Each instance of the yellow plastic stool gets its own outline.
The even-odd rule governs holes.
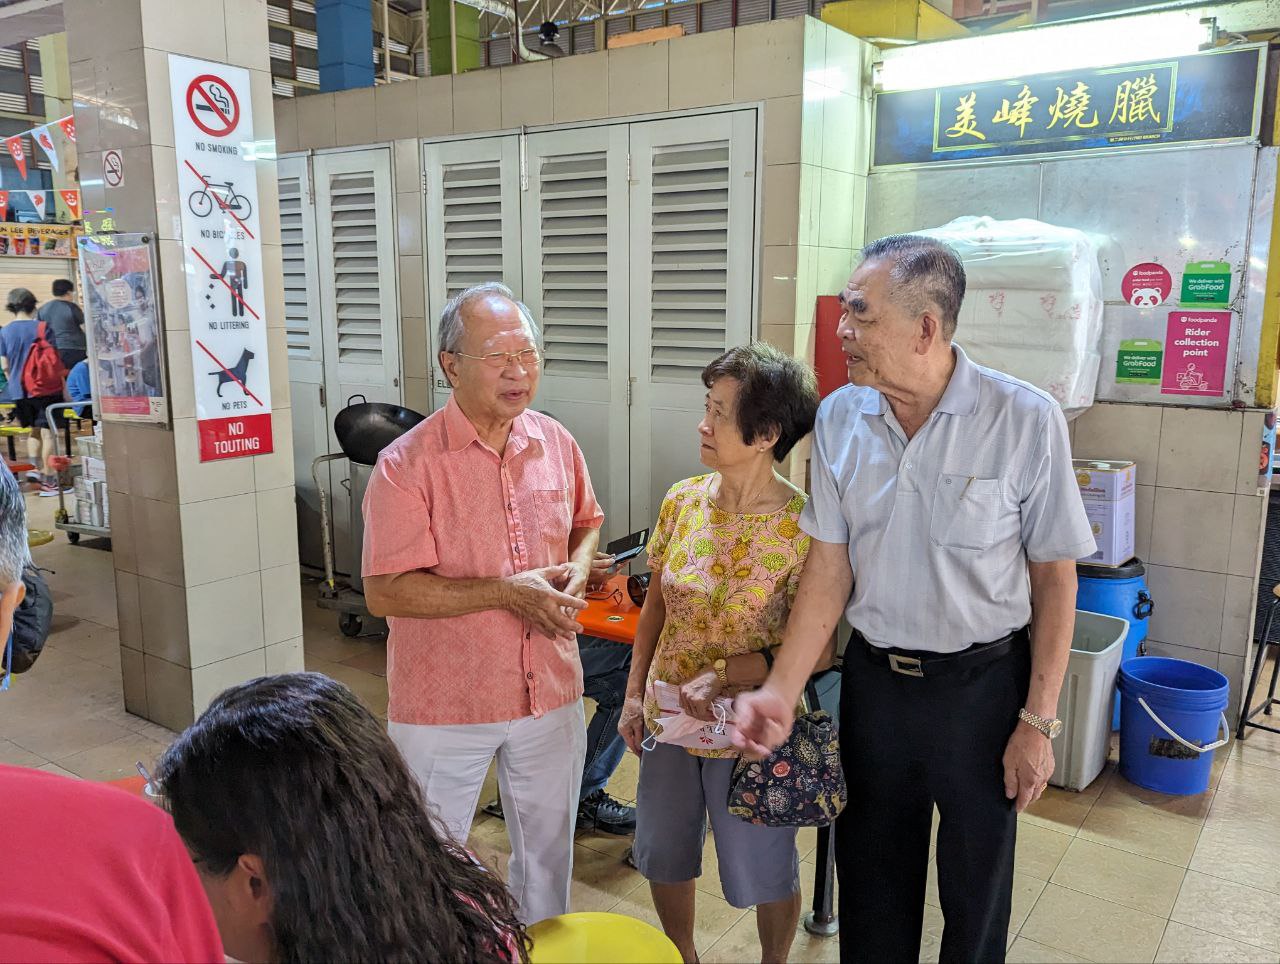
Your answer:
[[[54,541],[54,533],[48,530],[28,529],[28,542],[29,548],[33,548],[46,545]]]
[[[675,945],[659,930],[644,922],[624,915],[600,912],[570,913],[542,921],[530,927],[527,932],[533,943],[530,959],[531,964],[681,964],[682,959]]]

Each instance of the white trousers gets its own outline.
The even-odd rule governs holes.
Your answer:
[[[462,846],[466,844],[489,766],[496,756],[505,821],[512,849],[508,886],[519,907],[520,919],[527,925],[568,912],[573,860],[573,844],[586,744],[585,718],[581,699],[537,718],[531,716],[500,723],[453,725],[418,725],[390,722],[387,730],[420,783],[438,825]]]

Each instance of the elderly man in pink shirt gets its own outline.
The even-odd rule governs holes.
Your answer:
[[[440,319],[440,362],[455,392],[448,404],[382,452],[364,501],[364,582],[370,612],[388,617],[389,732],[420,781],[441,825],[459,844],[466,841],[489,766],[495,757],[512,850],[509,885],[526,924],[567,912],[572,871],[573,837],[585,751],[582,674],[574,634],[603,520],[579,446],[559,422],[529,409],[538,385],[541,360],[535,323],[506,287],[495,283],[472,287],[450,300]]]

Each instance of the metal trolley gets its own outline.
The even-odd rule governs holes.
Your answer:
[[[65,503],[65,497],[60,477],[58,489],[58,508],[55,514],[55,528],[66,533],[71,544],[78,544],[82,536],[94,538],[111,539],[111,531],[109,525],[98,526],[72,521]],[[56,410],[74,409],[78,411],[93,404],[92,399],[78,402],[59,402],[49,406],[46,410],[46,420],[51,430],[55,430],[56,422],[54,415]],[[70,433],[70,428],[68,424],[62,434],[66,444],[68,461],[74,459],[72,452],[73,439]]]

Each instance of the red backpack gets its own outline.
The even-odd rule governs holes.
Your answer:
[[[22,385],[27,398],[39,398],[57,395],[61,396],[63,392],[66,370],[56,350],[46,338],[46,323],[42,321],[39,325],[36,338],[29,352],[22,375]]]

